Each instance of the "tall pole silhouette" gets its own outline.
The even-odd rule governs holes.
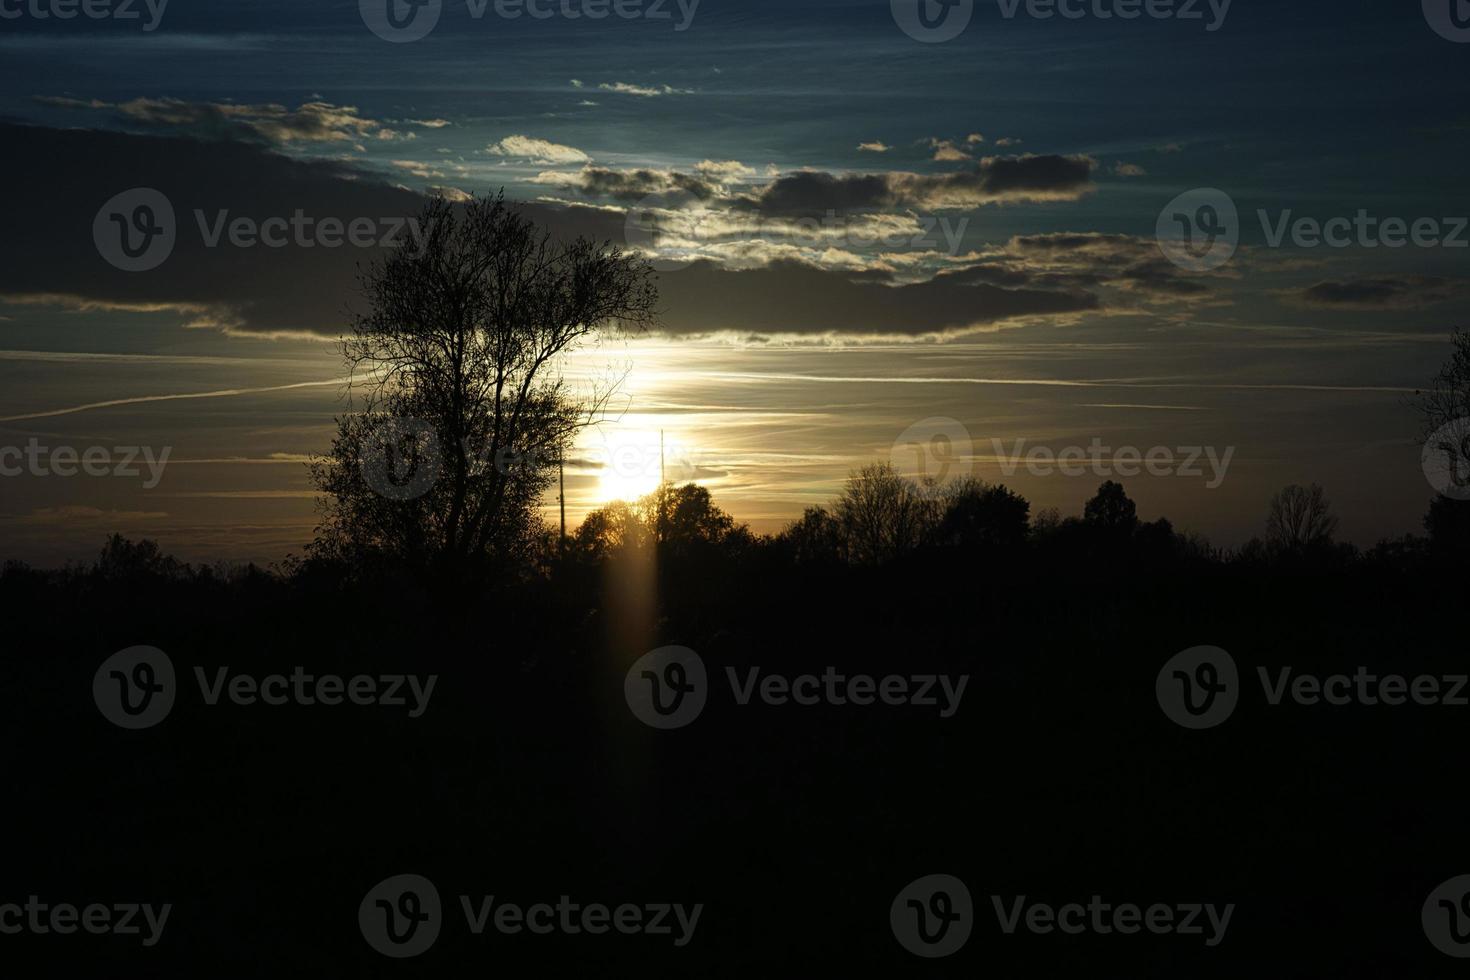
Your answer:
[[[564,476],[564,448],[559,454],[558,462],[559,478],[560,529],[560,536],[559,543],[561,552],[565,553],[566,537],[565,485]]]

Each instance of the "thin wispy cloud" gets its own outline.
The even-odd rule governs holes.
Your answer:
[[[294,383],[290,384],[258,387],[223,389],[211,391],[140,396],[108,400],[1,417],[0,422],[10,422],[53,417],[129,405],[186,400],[221,398],[346,384],[350,379],[344,377],[332,380]]]
[[[621,82],[603,83],[599,85],[599,89],[609,92],[647,98],[671,95],[683,95],[694,94],[693,90],[676,88],[667,84],[659,86],[650,86]]]

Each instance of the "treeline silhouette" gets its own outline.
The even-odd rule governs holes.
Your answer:
[[[1097,559],[1153,567],[1238,566],[1259,569],[1318,571],[1362,566],[1403,572],[1451,567],[1470,559],[1470,503],[1436,494],[1423,519],[1424,533],[1382,540],[1367,550],[1335,538],[1338,522],[1322,487],[1290,485],[1271,498],[1262,520],[1263,533],[1236,548],[1215,547],[1202,534],[1177,530],[1166,516],[1145,522],[1122,484],[1106,480],[1084,504],[1081,515],[1063,517],[1053,508],[1032,515],[1030,502],[1005,486],[966,476],[947,482],[908,479],[888,463],[875,463],[853,471],[838,497],[826,506],[811,507],[775,535],[759,535],[717,505],[710,490],[696,483],[668,484],[633,502],[618,500],[590,512],[564,540],[544,521],[523,536],[523,549],[492,581],[477,583],[490,590],[537,586],[572,592],[611,562],[644,552],[659,567],[674,566],[684,576],[717,588],[718,576],[743,566],[808,575],[845,568],[1000,563]],[[333,582],[345,587],[381,582],[399,584],[418,567],[385,553],[344,558],[318,552],[262,567],[254,564],[191,565],[165,553],[155,540],[132,541],[115,533],[106,541],[95,563],[42,571],[12,559],[0,571],[0,581],[15,586],[27,581],[71,588],[124,587],[131,583],[186,583],[225,588],[252,583],[311,589]]]

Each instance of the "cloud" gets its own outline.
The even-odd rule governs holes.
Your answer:
[[[1465,280],[1416,275],[1378,277],[1351,277],[1340,280],[1324,280],[1300,290],[1280,293],[1293,305],[1318,308],[1364,310],[1401,310],[1422,308],[1462,297],[1470,293]]]
[[[687,174],[670,170],[641,169],[625,170],[588,166],[577,172],[549,172],[538,175],[532,182],[573,189],[588,197],[606,198],[617,202],[674,205],[713,201],[720,198],[722,181],[705,176]]]
[[[434,119],[419,120],[415,119],[406,120],[409,124],[431,129],[440,129],[452,125],[448,120],[436,118]]]
[[[916,277],[928,269],[929,275],[948,265],[948,253],[939,250],[945,243],[945,229],[955,234],[951,225],[941,230],[911,214],[860,213],[822,221],[763,215],[753,211],[702,207],[664,208],[642,204],[628,215],[631,224],[641,230],[639,245],[644,251],[683,262],[711,257],[727,267],[756,267],[781,258],[796,258],[821,267],[912,272]],[[901,252],[877,250],[908,249]]]
[[[1113,163],[1112,172],[1115,176],[1122,177],[1140,177],[1147,176],[1147,171],[1142,167],[1135,164],[1120,161]]]
[[[433,178],[441,178],[445,176],[442,172],[435,170],[432,165],[418,161],[406,160],[392,160],[388,163],[396,169],[405,171],[414,176],[426,179]]]
[[[536,163],[553,165],[587,163],[591,161],[591,157],[583,151],[576,148],[522,135],[514,135],[505,138],[487,148],[490,153],[499,156],[528,159]]]
[[[1023,141],[1017,138],[1003,137],[996,141],[995,145],[1001,148],[1021,145]]]
[[[697,173],[716,179],[726,180],[755,175],[755,170],[737,161],[714,161],[706,159],[696,164],[694,168]]]
[[[642,86],[629,83],[618,82],[600,84],[599,89],[610,92],[641,97],[655,97],[667,95],[681,95],[694,94],[692,90],[674,88],[666,84],[661,86]]]
[[[779,177],[763,190],[731,192],[718,178],[750,175],[734,161],[711,161],[698,173],[589,167],[539,177],[602,198],[644,200],[651,192],[678,203],[679,213],[704,214],[716,233],[699,244],[713,257],[660,277],[666,332],[679,336],[716,333],[926,337],[992,329],[1027,318],[1070,316],[1103,308],[1099,288],[1153,295],[1189,288],[1165,270],[1148,267],[1140,247],[1082,239],[1071,248],[1043,236],[980,256],[954,258],[930,246],[898,255],[852,241],[854,223],[895,235],[913,231],[917,217],[882,205],[917,200],[1008,200],[1038,194],[1078,193],[1092,165],[1022,164],[1019,176],[1004,163],[937,178],[887,174],[846,176],[804,173]],[[11,222],[29,230],[26,249],[0,267],[0,298],[76,308],[173,312],[181,323],[265,336],[293,334],[339,335],[361,303],[356,270],[376,258],[376,248],[207,247],[194,216],[289,217],[301,209],[313,220],[404,217],[418,214],[426,198],[347,162],[291,159],[257,144],[0,124],[0,139],[10,152],[0,158],[0,181],[27,190],[12,206]],[[166,263],[146,273],[124,273],[102,260],[92,240],[92,222],[105,201],[131,187],[154,187],[169,199],[176,214],[177,242]],[[621,208],[538,202],[514,205],[555,236],[626,242],[627,215]],[[851,212],[830,241],[821,230],[807,241],[765,241],[806,219],[786,209],[831,204]],[[945,181],[964,178],[958,191]],[[451,198],[464,192],[440,187]]]
[[[954,335],[990,328],[1015,319],[1090,311],[1099,307],[1096,297],[1080,292],[1005,289],[946,273],[920,283],[894,284],[881,274],[840,272],[793,261],[779,261],[757,269],[727,270],[711,262],[698,262],[685,269],[660,276],[661,303],[665,307],[663,331],[677,336],[706,335],[727,332],[763,334],[924,337]]]
[[[451,202],[462,203],[471,199],[471,194],[457,187],[441,185],[430,185],[426,190],[430,195],[442,198]]]
[[[971,270],[985,269],[987,274],[1009,276],[1008,282],[1053,288],[1110,288],[1150,303],[1218,301],[1207,277],[1191,275],[1165,259],[1153,239],[1120,234],[1065,232],[1012,237],[1003,250],[989,258],[989,263]],[[1228,273],[1214,272],[1216,278]]]
[[[1094,189],[1091,178],[1097,163],[1088,156],[1029,155],[983,158],[972,168],[948,174],[924,175],[909,173],[839,174],[817,171],[802,171],[783,175],[762,191],[752,203],[764,213],[795,214],[894,209],[908,207],[937,210],[970,208],[991,203],[1077,200]]]
[[[953,141],[948,140],[930,139],[930,146],[935,152],[933,158],[934,162],[954,162],[969,161],[973,159],[971,155],[958,147]]]
[[[75,309],[173,313],[186,325],[262,335],[305,334],[336,336],[348,325],[348,311],[360,302],[356,269],[378,257],[378,248],[324,247],[207,246],[196,212],[210,225],[225,211],[233,219],[291,218],[299,210],[314,221],[395,220],[418,215],[427,197],[389,184],[372,172],[338,161],[294,160],[252,143],[0,124],[0,183],[28,190],[8,203],[11,227],[27,228],[26,247],[0,263],[0,296],[12,301],[63,306]],[[116,194],[137,187],[153,187],[166,196],[174,209],[177,240],[166,262],[147,273],[126,273],[105,262],[93,241],[93,222],[101,207]],[[516,205],[555,235],[622,241],[624,216],[594,208]]]
[[[78,524],[115,529],[124,525],[163,520],[170,516],[167,512],[105,510],[96,507],[81,505],[63,505],[55,507],[37,508],[24,515],[4,518],[6,523],[46,527],[57,526],[70,527]]]
[[[135,396],[34,411],[22,414],[0,417],[0,422],[23,421],[69,415],[127,405],[184,400],[210,399],[293,390],[316,387],[339,386],[348,382],[349,378],[343,377],[330,380],[258,387],[224,389],[212,391]]]
[[[890,151],[891,147],[880,141],[873,141],[860,143],[857,148],[860,151],[865,152],[886,153]]]
[[[354,141],[366,138],[394,139],[404,138],[378,121],[360,116],[357,107],[336,105],[323,101],[307,102],[294,109],[275,103],[250,104],[191,102],[174,98],[139,98],[119,103],[44,96],[36,100],[48,106],[92,110],[109,110],[123,120],[152,128],[176,131],[208,139],[236,139],[273,143]]]
[[[776,175],[765,184],[749,188],[729,186],[732,178],[753,176],[754,171],[740,163],[703,161],[692,173],[651,168],[623,169],[589,166],[575,172],[549,171],[534,177],[535,183],[571,189],[584,196],[622,203],[682,207],[698,205],[791,220],[834,213],[850,216],[871,212],[962,210],[993,203],[1075,200],[1095,189],[1090,178],[1096,162],[1086,156],[987,157],[969,168],[954,173],[927,175],[900,172],[844,174],[808,170]]]

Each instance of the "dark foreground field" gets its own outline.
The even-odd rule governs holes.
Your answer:
[[[31,976],[537,976],[578,968],[603,976],[748,976],[771,973],[985,976],[1331,977],[1450,976],[1458,967],[1427,939],[1420,911],[1436,886],[1470,870],[1463,823],[1466,706],[1268,705],[1255,672],[1463,674],[1464,576],[1432,562],[1394,566],[1362,560],[1332,568],[1069,559],[1032,551],[975,562],[923,557],[883,569],[815,568],[794,575],[745,560],[706,588],[671,568],[645,579],[624,568],[449,603],[402,583],[349,590],[269,578],[119,581],[9,571],[0,592],[8,639],[0,680],[7,709],[7,901],[173,905],[159,941],[146,948],[147,936],[10,935]],[[724,668],[768,674],[969,675],[959,708],[946,719],[941,706],[737,704]],[[427,709],[412,719],[409,706],[206,704],[193,672],[239,674],[438,675]],[[686,943],[671,911],[669,935],[471,932],[460,899],[480,903],[703,906]],[[1004,931],[999,920],[1024,903],[1160,906],[1235,906],[1222,937],[1199,912],[1195,934]],[[1154,682],[1168,658],[1202,643],[1227,649],[1241,669],[1240,706],[1224,725],[1186,731],[1161,711]],[[708,705],[691,725],[658,731],[636,718],[623,693],[628,665],[661,643],[697,650],[709,673]],[[178,672],[177,703],[156,727],[127,731],[105,719],[93,696],[94,674],[110,654],[138,644],[165,650]],[[358,908],[379,882],[407,873],[429,879],[443,902],[437,942],[414,959],[387,958],[368,945]],[[908,883],[936,873],[957,877],[970,891],[968,943],[947,959],[915,957],[896,939],[889,908]],[[642,594],[664,597],[651,639],[633,620]]]

